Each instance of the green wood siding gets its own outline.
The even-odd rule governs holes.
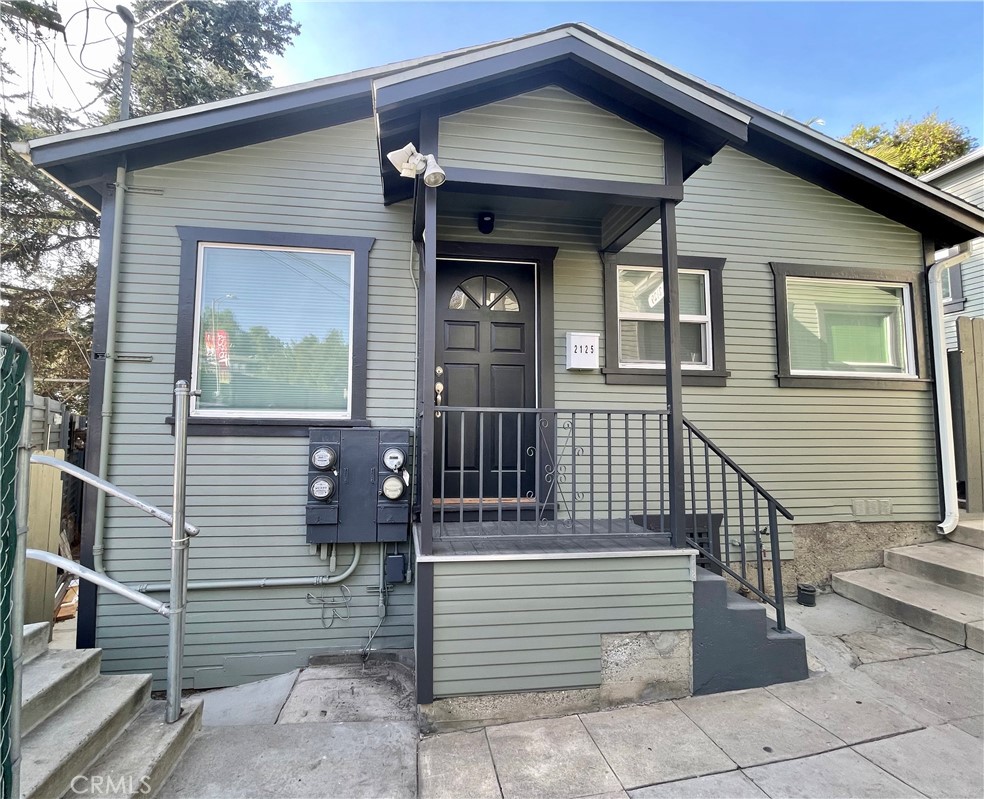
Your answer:
[[[373,122],[363,121],[131,173],[129,182],[139,190],[127,194],[122,255],[118,350],[123,355],[152,355],[152,363],[117,362],[110,479],[152,503],[169,508],[173,439],[164,418],[171,414],[180,245],[176,224],[376,237],[370,256],[367,407],[373,425],[413,426],[414,292],[410,274],[410,207],[383,207]],[[328,565],[309,553],[305,540],[306,438],[191,438],[189,448],[188,518],[203,529],[192,545],[190,580],[325,575]],[[337,619],[325,630],[319,607],[308,602],[305,595],[340,597],[338,586],[191,592],[187,633],[187,681],[201,687],[253,679],[303,664],[315,652],[360,649],[377,620],[378,550],[375,545],[364,547],[361,565],[347,584],[352,594],[350,619]],[[166,621],[101,591],[96,642],[105,649],[104,669],[109,672],[153,670],[162,678],[166,645]],[[169,579],[168,528],[110,499],[107,518],[107,568],[113,577],[126,583],[158,582]],[[376,646],[398,648],[413,646],[412,587],[395,586]],[[348,565],[353,547],[339,546],[338,570]]]
[[[970,244],[970,253],[968,259],[958,267],[952,268],[960,270],[962,285],[962,293],[965,303],[963,310],[946,314],[945,330],[948,349],[955,349],[957,345],[955,321],[958,316],[984,317],[984,238],[976,238]],[[979,159],[974,162],[932,181],[933,185],[976,205],[984,208],[984,163]]]
[[[865,516],[862,520],[936,521],[938,509],[932,391],[778,388],[777,381],[772,261],[827,265],[833,268],[914,270],[921,266],[921,237],[915,232],[796,177],[729,148],[689,179],[677,214],[681,255],[724,257],[725,345],[730,376],[726,387],[684,387],[685,414],[794,513],[800,524],[852,520],[853,498],[888,499],[893,504],[891,517]],[[569,219],[535,219],[498,213],[494,241],[559,246],[554,275],[555,408],[615,407],[642,410],[666,405],[662,386],[606,385],[602,373],[566,372],[564,335],[568,331],[599,332],[605,353],[603,277],[597,250],[598,223]],[[441,217],[440,237],[453,240],[490,241],[476,232],[472,218]],[[660,252],[658,223],[629,248],[635,252]],[[793,555],[789,526],[784,525],[783,557]]]
[[[643,557],[451,562],[434,563],[434,697],[530,690],[558,690],[599,686],[601,678],[601,634],[692,629],[692,589],[689,554],[658,557]]]
[[[441,119],[439,130],[439,160],[442,165],[559,176],[639,182],[664,182],[663,142],[657,137],[555,86],[550,86],[508,99],[464,111]]]

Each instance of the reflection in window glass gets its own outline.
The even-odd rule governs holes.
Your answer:
[[[476,276],[466,280],[453,291],[448,306],[450,310],[476,310],[481,306],[497,312],[518,312],[520,308],[518,300],[514,292],[504,283],[500,280],[491,276]]]
[[[665,360],[663,275],[661,268],[641,266],[618,266],[617,271],[619,329],[619,364],[624,367],[665,368]],[[712,364],[710,338],[711,321],[708,303],[708,272],[699,270],[680,270],[679,277],[681,331],[681,367],[686,368],[709,368]]]
[[[890,375],[912,374],[910,333],[907,319],[909,298],[906,286],[899,284],[882,284],[865,281],[844,281],[789,277],[786,284],[790,368],[792,373],[870,373]]]
[[[269,248],[202,244],[199,260],[200,278],[197,314],[195,388],[202,390],[195,411],[205,415],[311,415],[341,417],[349,416],[351,375],[350,359],[353,257],[352,253],[292,248]]]

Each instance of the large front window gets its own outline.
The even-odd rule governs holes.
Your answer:
[[[788,276],[785,288],[790,373],[794,375],[869,375],[881,377],[908,377],[917,374],[913,356],[911,301],[908,284],[859,280],[836,280]]]
[[[245,417],[350,418],[352,407],[353,252],[335,250],[214,243],[199,243],[194,341],[193,388],[200,390],[192,411],[198,416]]]
[[[618,315],[618,342],[619,364],[621,368],[665,368],[664,286],[662,268],[642,266],[618,266],[617,271]],[[708,271],[681,269],[679,273],[681,364],[682,369],[710,369],[712,362],[712,330]]]

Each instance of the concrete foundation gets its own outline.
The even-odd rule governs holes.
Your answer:
[[[418,707],[418,722],[422,732],[427,733],[466,729],[608,709],[632,703],[658,701],[689,696],[692,688],[692,632],[688,630],[601,635],[601,682],[599,686],[573,690],[542,691],[444,698]]]
[[[883,566],[883,550],[939,540],[935,522],[831,522],[819,524],[793,525],[794,559],[782,562],[783,592],[785,596],[795,596],[797,583],[807,583],[822,587],[830,586],[832,573]],[[765,584],[770,595],[772,588],[772,568],[767,562],[764,569]],[[748,576],[754,582],[757,578],[756,563],[748,562]]]

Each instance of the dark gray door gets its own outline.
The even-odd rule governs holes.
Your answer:
[[[535,409],[536,405],[536,314],[534,265],[489,262],[442,260],[438,261],[436,363],[443,372],[434,378],[445,385],[441,403],[446,407]],[[531,450],[535,443],[535,414],[486,412],[481,420],[478,413],[456,413],[452,411],[435,420],[436,433],[435,488],[439,493],[443,480],[444,498],[493,499],[501,494],[513,503],[532,496],[535,489]]]

